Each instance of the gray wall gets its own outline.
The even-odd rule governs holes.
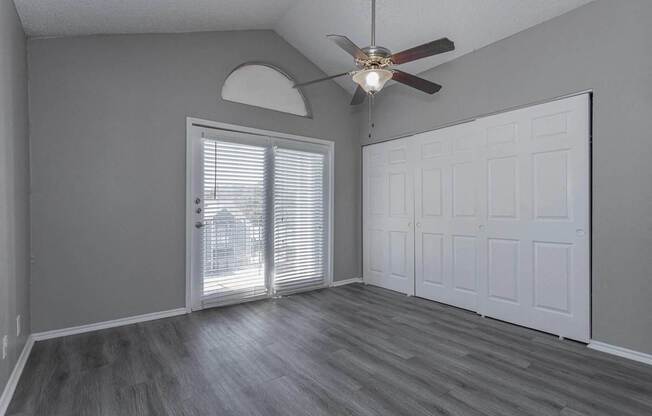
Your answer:
[[[0,393],[1,393],[23,347],[30,330],[29,325],[29,204],[29,162],[27,119],[27,81],[25,47],[26,41],[21,25],[11,0],[0,0],[0,338],[8,334],[9,346],[8,358],[0,361]],[[21,315],[23,325],[21,338],[16,337],[16,315]]]
[[[594,339],[652,354],[652,23],[652,3],[648,0],[600,0],[422,74],[426,78],[442,84],[442,92],[432,97],[413,92],[409,88],[392,86],[377,96],[375,109],[376,141],[415,131],[420,131],[495,111],[590,89],[594,90],[593,153],[593,251],[592,326]],[[366,117],[359,118],[362,144],[368,143]]]
[[[332,82],[305,88],[315,119],[309,119],[220,100],[220,85],[233,68],[246,61],[263,61],[278,65],[302,81],[324,75],[273,31],[245,31],[190,34],[104,36],[30,40],[28,44],[31,113],[33,249],[35,260],[32,271],[32,324],[35,332],[182,307],[185,301],[185,152],[186,116],[196,117],[335,141],[335,176],[334,279],[360,277],[360,191],[359,187],[360,153],[356,118],[350,114],[347,95]]]

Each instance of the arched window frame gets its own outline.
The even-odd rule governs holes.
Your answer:
[[[312,119],[313,117],[313,113],[309,102],[302,88],[297,86],[296,90],[301,98],[305,107],[306,115],[301,115],[276,109],[249,104],[237,101],[230,100],[223,97],[223,89],[226,82],[234,73],[243,68],[249,66],[262,66],[270,68],[288,79],[292,84],[296,83],[295,78],[287,71],[271,63],[259,61],[250,61],[241,64],[234,68],[224,79],[220,91],[220,95],[223,100],[249,106],[282,113],[285,114]]]

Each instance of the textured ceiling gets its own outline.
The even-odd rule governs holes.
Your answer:
[[[167,33],[223,30],[272,29],[290,6],[301,0],[14,0],[26,32],[30,36],[64,36],[98,34],[150,33]]]
[[[352,67],[352,59],[324,37],[327,33],[344,34],[361,46],[369,45],[370,29],[370,0],[14,0],[28,36],[63,36],[105,33],[158,33],[246,29],[272,29],[328,74],[346,71]],[[457,44],[454,52],[404,65],[401,69],[414,73],[418,73],[492,43],[590,2],[593,0],[377,0],[377,43],[396,52],[446,35]],[[352,92],[354,84],[347,77],[337,80],[343,87]]]

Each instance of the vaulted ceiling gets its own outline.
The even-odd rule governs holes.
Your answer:
[[[327,74],[333,74],[351,69],[353,63],[349,56],[326,39],[325,34],[345,34],[361,47],[370,44],[370,0],[98,0],[14,0],[28,36],[64,36],[123,33],[165,33],[222,30],[273,29]],[[400,67],[405,71],[418,73],[502,39],[588,3],[594,0],[377,0],[377,43],[396,52],[446,35],[456,43],[456,51],[439,56],[425,59]],[[345,77],[336,81],[349,91],[353,91],[353,81]]]

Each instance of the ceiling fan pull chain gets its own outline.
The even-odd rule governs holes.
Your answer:
[[[369,125],[369,132],[368,136],[370,140],[371,139],[373,138],[373,130],[375,126],[374,127],[373,118],[373,113],[372,115],[373,107],[374,95],[370,93],[369,102],[369,115],[368,119]]]

